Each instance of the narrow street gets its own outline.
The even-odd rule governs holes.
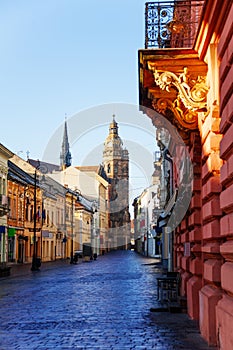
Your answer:
[[[121,350],[128,349],[155,349],[159,350],[180,349],[205,350],[210,349],[202,339],[199,333],[196,323],[190,320],[186,314],[173,314],[166,312],[150,312],[150,308],[156,306],[156,276],[159,272],[154,263],[154,259],[142,257],[131,251],[117,251],[98,257],[97,261],[79,263],[75,265],[66,264],[43,270],[43,265],[40,272],[31,272],[24,275],[0,280],[0,350],[21,350],[34,349],[38,350],[53,349],[117,349]]]

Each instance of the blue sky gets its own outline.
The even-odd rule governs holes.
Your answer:
[[[137,50],[144,47],[144,7],[145,1],[139,0],[88,0],[1,0],[0,5],[0,88],[1,142],[15,152],[23,151],[23,157],[29,149],[31,157],[40,158],[49,137],[64,120],[65,113],[69,117],[79,111],[99,104],[115,102],[138,103],[137,82]]]
[[[54,133],[64,122],[66,113],[68,119],[80,111],[99,105],[113,103],[121,103],[138,104],[138,49],[144,48],[144,21],[145,1],[139,0],[88,0],[0,0],[0,87],[1,143],[25,159],[28,150],[31,158],[41,158],[48,142]],[[151,141],[146,141],[147,145],[153,146]],[[106,136],[107,130],[103,135],[103,142]]]

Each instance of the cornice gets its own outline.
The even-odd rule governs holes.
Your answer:
[[[14,153],[8,149],[3,145],[0,143],[0,154],[1,154],[8,158],[9,160],[14,154]]]

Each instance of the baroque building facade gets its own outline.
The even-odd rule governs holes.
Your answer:
[[[219,0],[207,1],[191,1],[163,3],[146,3],[146,48],[139,51],[139,102],[143,110],[152,120],[154,125],[161,130],[166,122],[161,123],[161,116],[172,124],[184,144],[192,164],[192,180],[178,174],[185,174],[185,162],[180,161],[174,169],[172,180],[173,192],[183,184],[190,185],[190,203],[184,216],[173,230],[173,266],[181,272],[181,295],[187,298],[188,315],[192,318],[198,320],[203,337],[211,344],[217,344],[220,349],[227,350],[232,348],[233,340],[232,330],[233,318],[233,286],[232,282],[233,264],[232,246],[233,230],[232,220],[233,206],[232,193],[233,189],[232,178],[232,114],[233,92],[232,86],[233,28],[232,20],[233,12],[233,5],[231,0],[223,1]],[[185,161],[181,148],[180,148],[175,135],[169,144],[169,150],[174,166],[176,156]],[[157,22],[161,10],[165,21],[161,27]],[[154,26],[148,26],[154,13]],[[174,201],[174,211],[179,203],[178,199]],[[168,6],[173,10],[168,12]]]

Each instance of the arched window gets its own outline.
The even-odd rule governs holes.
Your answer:
[[[109,163],[107,167],[107,172],[110,173],[111,169],[111,165]]]

